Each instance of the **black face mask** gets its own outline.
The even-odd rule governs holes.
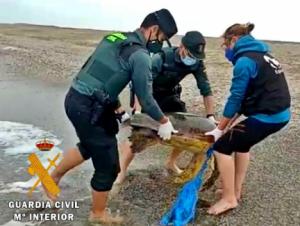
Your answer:
[[[155,40],[148,40],[147,45],[148,46],[146,46],[149,51],[150,52],[155,54],[156,53],[160,52],[162,48],[163,44],[163,42],[159,41],[158,36],[157,37]]]

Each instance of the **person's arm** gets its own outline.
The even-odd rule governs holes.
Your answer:
[[[206,111],[206,114],[208,118],[210,115],[214,115],[214,99],[212,95],[208,95],[210,96],[203,96],[203,100]]]
[[[152,65],[151,64],[152,72],[152,80],[153,80],[158,76],[162,69],[163,62],[161,54],[157,53],[158,54],[154,54],[151,59]],[[135,95],[134,99],[133,110],[139,112],[141,111],[141,106],[138,99],[136,95]]]
[[[163,123],[168,121],[167,117],[165,117],[152,95],[152,82],[151,65],[152,65],[150,56],[143,50],[138,50],[130,56],[129,61],[132,70],[132,74],[131,78],[134,91],[141,105],[143,110],[151,117],[155,120]]]
[[[210,132],[206,133],[206,135],[210,135],[214,136],[216,141],[221,135],[228,125],[232,123],[232,118],[239,112],[242,102],[245,96],[246,91],[251,77],[257,74],[256,63],[252,60],[246,57],[241,57],[236,63],[233,70],[233,75],[232,82],[230,90],[230,95],[228,99],[224,109],[223,116],[218,125],[217,128]]]
[[[151,117],[155,120],[160,122],[160,125],[158,129],[158,135],[164,140],[170,140],[172,133],[176,133],[179,132],[175,130],[170,120],[163,113],[154,99],[152,95],[152,83],[151,64],[151,60],[148,54],[142,50],[139,50],[132,54],[129,59],[129,63],[132,69],[132,75],[131,79],[133,84],[134,90],[138,98],[143,110]]]
[[[247,88],[251,78],[252,77],[257,74],[256,62],[247,57],[241,57],[236,63],[233,70],[233,76],[230,90],[230,94],[227,100],[226,104],[224,108],[223,115],[226,118],[232,118],[234,115],[240,111],[241,105],[246,93]]]
[[[207,116],[213,116],[214,114],[214,99],[212,93],[211,87],[208,79],[205,66],[203,62],[204,61],[200,61],[197,69],[194,74],[193,74],[196,80],[198,89],[199,89],[200,93],[203,97],[203,100],[206,111]]]
[[[231,120],[231,118],[228,118],[223,116],[220,121],[218,125],[218,128],[223,131],[227,126]]]
[[[134,114],[139,113],[141,113],[142,109],[140,104],[136,95],[134,95],[134,103],[132,107],[133,112],[132,110],[133,115]]]

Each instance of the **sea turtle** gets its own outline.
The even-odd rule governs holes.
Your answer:
[[[157,132],[159,125],[160,124],[145,114],[134,114],[129,123],[130,123],[132,129],[131,133],[128,137],[132,144],[131,148],[135,154],[144,150],[148,147],[158,143],[165,145],[171,146],[183,151],[188,151],[193,153],[193,157],[192,159],[182,174],[175,178],[174,183],[183,183],[194,177],[202,165],[206,156],[207,149],[211,146],[213,141],[212,137],[203,136],[205,132],[213,130],[216,126],[210,121],[197,115],[188,113],[171,113],[167,114],[174,127],[178,132],[177,134],[173,134],[171,140],[167,141],[164,141],[158,137]],[[213,158],[209,161],[209,166],[204,177],[205,184],[204,188],[210,187],[214,182],[216,178],[215,162]]]

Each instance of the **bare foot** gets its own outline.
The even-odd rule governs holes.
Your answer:
[[[123,217],[119,216],[112,216],[110,212],[111,211],[106,210],[101,213],[97,214],[90,212],[89,221],[92,223],[110,224],[121,224],[123,221]]]
[[[241,200],[241,190],[235,190],[235,195],[238,202]]]
[[[165,168],[168,170],[169,170],[178,175],[179,175],[184,171],[182,170],[174,163],[171,163],[169,162],[165,164]]]
[[[225,199],[221,198],[223,199],[220,200],[215,204],[209,208],[208,213],[208,214],[215,215],[219,215],[219,214],[227,212],[229,210],[236,208],[238,204],[236,200],[229,201]]]
[[[125,173],[121,171],[118,175],[114,183],[114,184],[118,185],[123,183],[125,181],[126,177],[126,173]]]
[[[236,200],[239,202],[241,201],[241,191],[235,191]],[[223,192],[223,189],[221,188],[217,188],[215,192],[216,195],[218,195],[222,196]]]

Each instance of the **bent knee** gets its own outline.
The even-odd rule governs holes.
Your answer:
[[[115,180],[116,180],[117,176],[120,171],[120,168],[116,166],[112,170],[106,171],[100,171],[96,170],[91,180],[91,187],[96,191],[107,191],[111,190],[112,187]]]

